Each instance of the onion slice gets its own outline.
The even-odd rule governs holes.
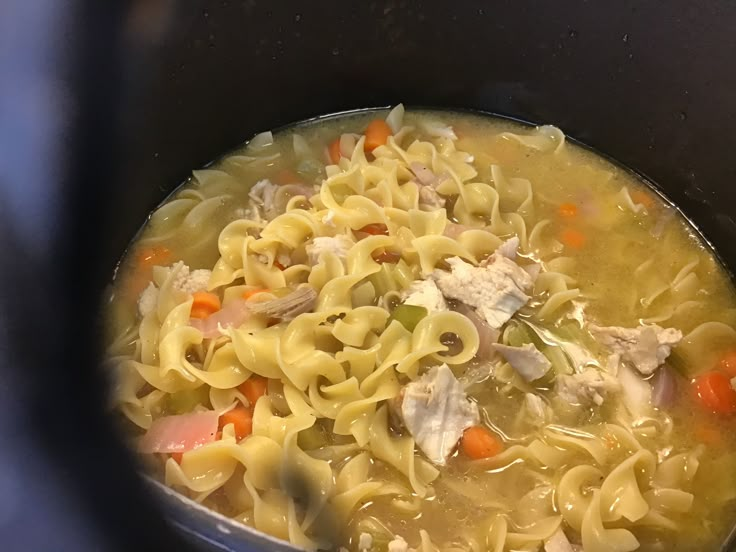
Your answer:
[[[657,371],[652,380],[653,389],[652,390],[652,404],[656,407],[660,408],[672,405],[676,397],[677,391],[677,384],[676,377],[672,369],[668,364],[663,364]]]
[[[478,350],[476,354],[477,358],[483,360],[491,360],[496,354],[493,344],[497,343],[500,335],[499,331],[493,328],[471,307],[459,301],[453,309],[453,310],[467,317],[473,323],[477,330],[479,335],[479,343]]]
[[[434,186],[437,182],[437,176],[426,166],[418,162],[412,162],[410,165],[410,169],[414,174],[419,183],[426,186]]]
[[[143,453],[166,453],[185,452],[199,447],[215,440],[220,413],[216,411],[205,411],[179,415],[165,416],[154,421],[148,431],[139,441],[139,451]]]
[[[247,320],[250,314],[250,310],[245,299],[237,299],[230,302],[220,310],[203,319],[190,319],[190,325],[202,332],[204,338],[216,338],[222,335],[221,329],[223,330],[231,327],[238,328]]]
[[[443,234],[445,236],[453,239],[457,239],[462,233],[475,228],[468,226],[451,222],[448,222],[445,227]]]

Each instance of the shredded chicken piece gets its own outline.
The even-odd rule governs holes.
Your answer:
[[[316,265],[322,253],[329,251],[333,253],[340,259],[345,259],[354,242],[347,236],[342,234],[332,237],[316,237],[311,244],[306,245],[306,251],[311,265]]]
[[[451,267],[451,272],[435,270],[432,276],[445,297],[453,298],[475,308],[491,327],[498,329],[512,317],[530,298],[525,292],[531,290],[533,283],[531,276],[515,263],[503,255],[494,253],[488,260],[485,266],[476,267],[457,257],[452,257],[447,260]]]
[[[640,372],[645,375],[650,375],[663,363],[669,355],[672,348],[678,344],[682,338],[682,332],[673,328],[663,328],[655,324],[651,325],[643,325],[636,328],[610,327],[602,327],[592,324],[588,327],[592,335],[603,345],[619,356],[621,360],[629,362]]]
[[[248,303],[249,310],[254,313],[284,320],[289,320],[294,318],[300,314],[311,311],[314,307],[318,295],[315,289],[309,286],[303,286],[284,297],[268,301],[258,302],[253,301]]]
[[[556,532],[545,541],[544,548],[544,552],[573,552],[573,548],[562,529],[560,527]]]
[[[498,247],[494,253],[501,255],[513,261],[516,259],[520,242],[519,238],[515,236],[505,241]]]
[[[362,532],[359,537],[358,550],[362,551],[370,549],[373,545],[373,538],[370,533]]]
[[[138,309],[141,317],[144,317],[152,312],[156,307],[158,302],[159,290],[152,281],[141,294],[138,303]]]
[[[552,411],[543,398],[533,393],[526,393],[525,396],[524,403],[529,420],[532,425],[539,427],[543,426],[552,420]]]
[[[402,293],[403,303],[409,305],[420,306],[426,308],[428,312],[444,311],[449,310],[441,291],[433,280],[428,279],[426,280],[417,280],[412,283],[409,288]]]
[[[443,465],[457,444],[464,430],[479,423],[479,412],[476,404],[468,399],[461,384],[446,364],[434,367],[416,381],[407,384],[403,389],[400,410],[404,425],[412,435],[417,445],[434,464]]]
[[[388,552],[408,552],[408,544],[400,535],[395,535],[395,538],[388,543]]]
[[[620,387],[618,381],[613,377],[606,373],[594,368],[586,368],[582,372],[571,375],[558,375],[556,381],[556,390],[558,394],[562,399],[571,404],[579,404],[583,405],[593,403],[599,406],[603,404],[606,393],[619,391]]]
[[[207,290],[208,285],[212,272],[206,269],[200,269],[190,270],[189,266],[180,261],[172,266],[170,270],[178,270],[172,284],[175,289],[191,294],[199,291],[203,291]]]

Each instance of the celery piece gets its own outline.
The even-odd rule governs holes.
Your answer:
[[[320,425],[316,424],[308,428],[299,432],[297,439],[299,447],[303,450],[316,450],[328,444],[328,440],[324,428]]]
[[[414,269],[401,258],[396,264],[393,271],[393,275],[394,279],[402,289],[406,289],[412,284],[415,279]]]
[[[412,332],[420,321],[427,316],[428,312],[426,308],[419,306],[402,304],[396,307],[389,319],[389,325],[392,320],[395,320],[402,324],[408,331]]]
[[[207,385],[202,385],[197,388],[175,392],[167,396],[166,402],[168,410],[176,414],[185,414],[193,411],[196,406],[201,404],[205,406],[209,405],[209,390]]]
[[[382,296],[391,291],[398,291],[398,286],[394,278],[394,266],[387,263],[383,263],[379,271],[373,274],[368,278],[373,285],[377,296]]]

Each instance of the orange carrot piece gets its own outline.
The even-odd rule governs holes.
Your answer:
[[[697,442],[713,447],[718,447],[724,444],[723,438],[720,431],[717,428],[710,425],[697,424],[694,430],[694,437]]]
[[[577,206],[573,203],[564,203],[559,206],[558,210],[559,214],[562,218],[571,219],[576,217],[578,213]]]
[[[267,393],[268,379],[264,377],[253,374],[244,382],[238,386],[238,388],[248,400],[251,407],[253,407],[259,398]]]
[[[693,382],[695,395],[703,407],[708,410],[720,414],[732,414],[736,412],[736,391],[732,388],[729,377],[721,372],[713,371],[699,375]]]
[[[303,179],[299,175],[293,171],[288,169],[282,169],[272,176],[271,181],[275,184],[279,185],[294,184],[302,183]]]
[[[334,164],[338,164],[341,158],[340,138],[338,136],[328,147],[328,154],[330,161]]]
[[[254,296],[255,295],[261,293],[268,292],[271,290],[264,288],[256,288],[258,289],[253,289],[245,291],[242,295],[242,298],[247,300]]]
[[[196,318],[201,319],[209,316],[221,308],[221,303],[218,296],[209,292],[195,292],[193,295],[193,302],[190,313],[191,318]]]
[[[655,205],[655,201],[651,194],[640,190],[634,190],[629,194],[635,204],[642,204],[647,210],[651,210]]]
[[[166,246],[152,246],[141,249],[137,254],[138,264],[146,267],[157,266],[168,264],[172,257],[171,251]]]
[[[238,441],[251,434],[252,430],[252,411],[246,407],[238,406],[221,415],[219,421],[219,426],[221,430],[228,424],[233,424],[235,432],[236,438]]]
[[[136,301],[141,293],[148,285],[151,280],[153,266],[161,266],[170,264],[173,260],[172,252],[166,247],[161,245],[142,248],[135,253],[135,262],[132,269],[125,277],[123,281],[123,293],[127,296]]]
[[[490,430],[482,426],[472,426],[464,431],[460,444],[461,451],[468,457],[472,459],[480,459],[493,457],[503,451],[503,444]]]
[[[394,252],[388,251],[384,251],[379,253],[375,252],[373,253],[372,257],[377,263],[382,264],[386,263],[393,264],[397,263],[401,258],[401,254]]]
[[[367,152],[371,152],[378,147],[385,144],[392,133],[391,129],[385,121],[376,119],[370,122],[365,131],[365,141],[364,150]]]
[[[365,226],[358,230],[358,232],[362,232],[373,235],[388,235],[388,229],[385,224],[377,223],[372,223],[374,224],[369,224]]]
[[[718,362],[716,366],[717,369],[726,374],[731,378],[736,377],[736,350],[730,350],[724,354]]]
[[[580,249],[584,247],[586,243],[587,239],[585,235],[581,232],[575,229],[567,228],[561,233],[560,238],[564,245],[569,248],[574,249]]]

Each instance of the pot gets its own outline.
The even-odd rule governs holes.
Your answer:
[[[557,124],[570,136],[645,174],[697,226],[732,272],[736,267],[736,174],[731,143],[736,135],[735,4],[724,1],[645,3],[635,1],[544,3],[530,1],[429,3],[384,0],[356,3],[329,1],[314,3],[221,0],[183,3],[152,1],[127,3],[80,2],[64,21],[74,30],[65,77],[70,102],[65,112],[69,132],[55,137],[65,145],[66,177],[49,180],[63,184],[61,195],[42,188],[36,199],[56,219],[49,231],[28,234],[17,217],[4,220],[4,244],[13,258],[25,258],[23,266],[3,267],[4,288],[15,292],[4,298],[8,375],[17,385],[17,411],[26,412],[31,449],[50,466],[45,473],[56,492],[73,498],[76,519],[86,523],[105,549],[285,550],[289,547],[207,511],[137,475],[135,463],[104,413],[104,371],[96,369],[99,357],[98,299],[120,256],[148,213],[195,169],[261,131],[327,113],[404,102],[407,106],[470,109],[502,114],[530,122]],[[38,249],[28,249],[28,242],[40,242]]]

